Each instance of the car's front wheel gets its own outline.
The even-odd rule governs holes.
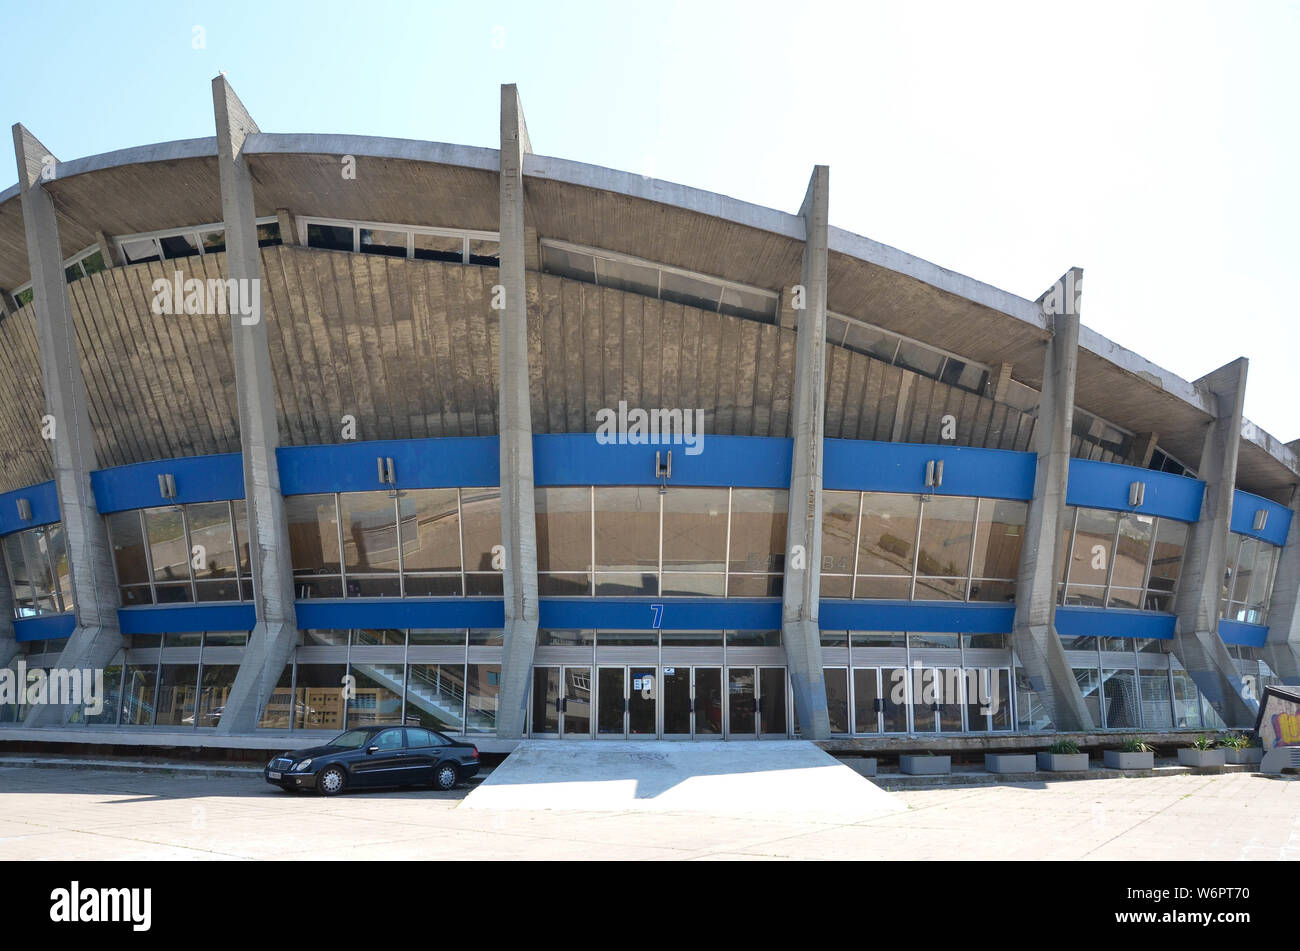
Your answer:
[[[456,766],[450,763],[442,763],[436,769],[434,775],[434,788],[445,791],[453,789],[460,782],[459,772]]]
[[[329,796],[338,794],[345,788],[347,780],[344,772],[339,766],[331,766],[323,770],[317,781],[317,788],[322,795]]]

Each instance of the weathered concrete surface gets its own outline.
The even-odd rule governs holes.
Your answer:
[[[798,814],[802,816],[857,821],[902,810],[904,806],[844,764],[805,741],[739,742],[591,742],[526,741],[466,798],[463,809],[682,812],[729,816]]]
[[[1292,521],[1287,541],[1279,560],[1267,618],[1268,633],[1263,655],[1272,670],[1289,685],[1300,685],[1300,490],[1294,494],[1291,505]]]

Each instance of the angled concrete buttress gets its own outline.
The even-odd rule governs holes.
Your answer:
[[[1268,633],[1263,655],[1270,668],[1288,685],[1300,685],[1300,610],[1300,545],[1300,487],[1293,487],[1291,504],[1292,520],[1287,540],[1279,561],[1267,618]]]
[[[77,623],[60,657],[59,668],[103,668],[125,646],[117,618],[118,595],[106,525],[98,511],[89,476],[97,466],[94,439],[72,310],[68,296],[54,203],[42,182],[58,178],[57,160],[25,127],[16,123],[13,132],[36,319],[47,414],[54,418],[54,437],[50,443],[62,523],[64,527]],[[57,706],[34,706],[25,723],[37,727],[66,719],[75,711]],[[30,424],[40,426],[42,421],[35,417]]]
[[[822,519],[828,241],[828,166],[815,166],[801,210],[806,234],[801,277],[804,293],[803,308],[797,308],[796,359],[792,404],[793,452],[789,494],[782,609],[782,635],[801,734],[807,740],[830,739],[830,728],[820,642],[819,613]]]
[[[504,292],[504,309],[500,310],[499,429],[502,539],[504,550],[504,640],[496,735],[500,738],[517,738],[523,736],[538,623],[538,590],[534,484],[528,354],[525,254],[523,157],[532,151],[516,85],[510,84],[501,87],[500,134],[500,278]]]
[[[265,313],[242,314],[231,308],[232,355],[234,360],[256,620],[218,727],[220,733],[246,733],[255,728],[265,705],[296,645],[297,629],[288,532],[275,452],[280,442],[274,381],[270,360]],[[212,81],[221,196],[226,236],[226,278],[259,286],[261,279],[261,260],[257,238],[251,173],[242,149],[247,136],[259,130],[223,75]]]
[[[1248,361],[1242,357],[1202,377],[1194,385],[1209,392],[1216,415],[1207,428],[1198,473],[1206,485],[1199,521],[1191,524],[1174,602],[1176,622],[1174,654],[1227,725],[1235,727],[1252,727],[1259,707],[1217,631],[1219,604],[1226,567],[1226,556],[1240,440]]]
[[[0,557],[0,667],[6,666],[20,652],[16,639],[14,625],[14,610],[12,591],[4,559]],[[0,708],[0,720],[4,711]]]
[[[1046,352],[1036,434],[1037,461],[1033,497],[1029,504],[1018,577],[1012,637],[1013,648],[1034,692],[1044,703],[1057,731],[1090,731],[1096,728],[1061,644],[1054,625],[1061,554],[1058,550],[1059,526],[1065,514],[1075,385],[1078,364],[1079,306],[1082,284],[1082,269],[1072,268],[1037,301],[1052,333]]]

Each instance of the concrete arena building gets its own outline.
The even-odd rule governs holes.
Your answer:
[[[1300,465],[1296,453],[1243,418],[1244,358],[1190,383],[1079,325],[1082,272],[1073,269],[1031,302],[828,224],[829,170],[815,167],[797,214],[532,152],[515,87],[502,87],[501,150],[372,137],[262,133],[221,76],[213,82],[216,137],[164,143],[60,162],[21,124],[13,128],[21,181],[0,194],[0,546],[5,556],[0,661],[14,669],[104,668],[103,709],[23,702],[0,707],[0,740],[281,748],[354,724],[420,722],[507,751],[522,737],[804,738],[883,749],[938,737],[974,747],[1042,744],[1044,733],[1166,732],[1251,724],[1261,683],[1298,680],[1300,548],[1291,529]],[[703,411],[702,442],[639,429],[639,409],[679,424]],[[227,279],[259,308],[216,314],[201,293]],[[628,422],[622,438],[596,438],[603,409]]]

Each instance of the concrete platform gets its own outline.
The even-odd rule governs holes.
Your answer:
[[[719,741],[578,742],[526,740],[466,798],[459,809],[704,813],[722,816],[785,816],[853,822],[906,810],[903,803],[808,741],[723,742]]]

